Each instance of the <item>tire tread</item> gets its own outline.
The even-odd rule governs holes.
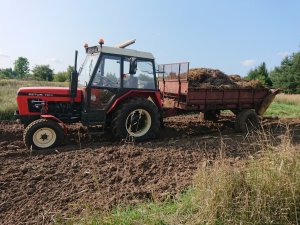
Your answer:
[[[128,135],[126,131],[126,134],[122,128],[124,117],[128,112],[128,109],[136,108],[140,107],[142,108],[146,108],[150,110],[150,116],[152,113],[151,120],[152,123],[150,129],[144,136],[134,139],[137,141],[145,141],[153,138],[157,135],[160,125],[160,114],[156,105],[152,102],[147,99],[143,98],[133,98],[121,105],[120,109],[115,112],[113,116],[112,123],[112,131],[115,138],[119,140],[125,139]]]

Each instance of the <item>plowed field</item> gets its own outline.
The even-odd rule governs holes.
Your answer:
[[[12,122],[0,122],[0,224],[46,224],[55,222],[58,215],[63,218],[74,215],[79,217],[87,208],[98,209],[108,209],[120,204],[132,204],[142,201],[164,199],[170,197],[174,197],[193,183],[193,177],[198,167],[218,157],[229,157],[236,161],[260,150],[257,141],[258,135],[237,134],[232,127],[232,123],[225,120],[219,123],[201,122],[198,115],[188,115],[166,119],[165,128],[161,130],[160,137],[150,142],[138,143],[122,143],[112,141],[109,134],[97,135],[90,135],[78,125],[72,125],[63,146],[48,151],[33,152],[25,148],[22,141],[23,126]],[[300,120],[292,120],[264,119],[264,128],[274,134],[274,143],[281,138],[288,122],[295,144],[299,143],[300,125]]]

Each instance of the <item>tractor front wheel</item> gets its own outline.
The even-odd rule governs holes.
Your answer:
[[[51,120],[44,119],[41,119],[34,121],[27,126],[24,132],[23,136],[23,140],[27,148],[31,148],[35,150],[47,149],[48,148],[54,147],[58,145],[62,142],[64,134],[64,132],[61,126],[56,122]]]

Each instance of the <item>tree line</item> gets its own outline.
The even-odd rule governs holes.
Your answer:
[[[257,67],[249,71],[245,79],[254,80],[258,80],[268,87],[279,88],[286,93],[294,93],[292,94],[300,93],[300,51],[285,57],[281,62],[281,64],[270,71],[268,71],[265,61]],[[29,79],[51,81],[55,81],[62,82],[69,81],[70,74],[73,70],[73,66],[68,66],[67,70],[62,72],[55,73],[48,65],[36,65],[30,72],[28,59],[24,57],[19,57],[14,63],[14,68],[0,69],[0,79]]]
[[[272,71],[268,71],[266,67],[266,63],[264,62],[254,69],[249,71],[246,78],[252,80],[257,80],[261,81],[264,85],[275,88],[280,88],[283,92],[293,94],[300,94],[300,52],[297,52],[285,57],[282,61],[280,65],[275,67]]]
[[[30,71],[29,67],[30,65],[29,60],[25,57],[18,57],[18,59],[14,61],[14,66],[13,68],[9,68],[1,69],[0,67],[0,79],[25,79],[32,80],[47,81],[51,81],[64,82],[69,81],[70,77],[70,73],[74,70],[72,66],[68,66],[67,70],[62,72],[54,73],[54,72],[53,68],[52,70],[49,65],[37,65]]]

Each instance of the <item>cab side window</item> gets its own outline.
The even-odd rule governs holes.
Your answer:
[[[136,74],[129,74],[129,59],[125,59],[127,60],[124,60],[124,72],[123,79],[123,86],[124,88],[143,89],[155,89],[153,65],[152,61],[140,60],[137,61],[137,69]]]

